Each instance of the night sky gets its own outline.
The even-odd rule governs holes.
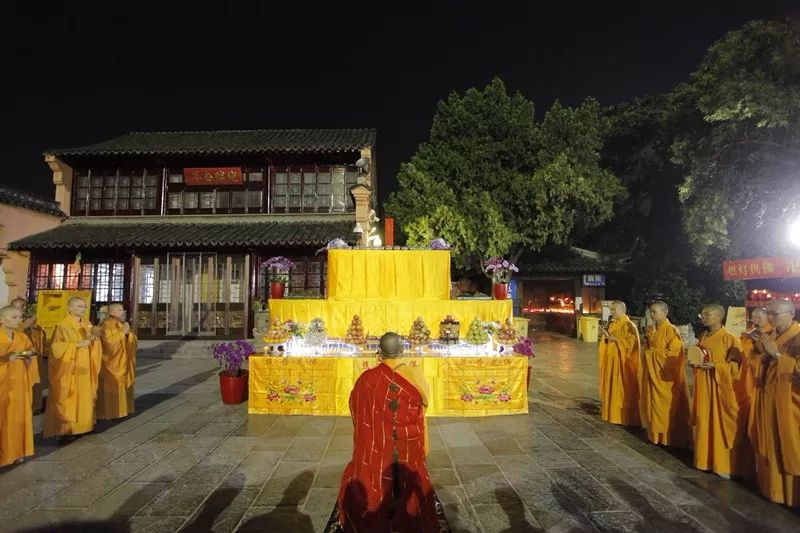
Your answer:
[[[67,1],[45,13],[45,3],[6,0],[0,7],[0,44],[2,123],[0,130],[0,183],[53,198],[52,178],[40,154],[47,148],[87,145],[130,131],[370,127],[378,130],[378,167],[381,199],[394,187],[396,170],[427,137],[436,102],[454,90],[481,87],[497,76],[535,102],[540,113],[557,98],[572,106],[590,94],[605,105],[668,90],[687,77],[712,42],[749,20],[800,14],[797,1],[664,2],[665,8],[618,2],[528,2],[434,2],[413,9],[407,2],[371,2],[348,8],[341,2],[327,2],[325,9],[293,3],[292,11],[253,3],[218,0],[208,7],[141,9],[139,3],[98,8]]]

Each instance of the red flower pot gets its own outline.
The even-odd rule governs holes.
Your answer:
[[[248,371],[243,370],[241,375],[237,376],[227,376],[224,372],[220,372],[219,376],[221,396],[223,403],[229,405],[242,403],[246,398],[248,379]]]
[[[285,282],[271,282],[270,291],[271,289],[271,299],[282,299],[285,291]]]
[[[494,299],[499,300],[504,300],[508,298],[508,284],[504,283],[498,284],[493,284],[493,293]]]

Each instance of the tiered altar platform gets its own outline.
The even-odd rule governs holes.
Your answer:
[[[405,335],[416,317],[422,317],[435,337],[440,322],[449,314],[459,319],[462,336],[466,334],[470,321],[477,316],[486,321],[503,322],[512,316],[512,300],[450,300],[450,255],[448,251],[386,250],[329,250],[328,255],[328,300],[269,299],[270,317],[307,323],[318,316],[325,321],[330,337],[344,337],[354,315],[358,314],[362,319],[366,335],[379,336],[391,330]]]
[[[463,338],[475,316],[484,321],[503,322],[512,316],[512,302],[508,300],[450,300],[450,255],[448,251],[418,250],[328,250],[328,300],[270,299],[270,319],[291,320],[307,323],[318,317],[324,320],[330,338],[344,338],[355,314],[360,316],[366,336],[379,337],[390,330],[407,336],[415,318],[422,317],[435,338],[440,323],[448,314],[459,320]],[[377,354],[362,352],[353,356],[322,353],[315,356],[251,356],[249,363],[249,414],[349,415],[349,396],[355,382],[363,371],[378,364]],[[404,356],[405,363],[422,368],[431,389],[430,404],[425,413],[429,416],[484,416],[528,413],[526,381],[528,362],[526,357],[493,355],[476,357],[447,356],[414,353]]]

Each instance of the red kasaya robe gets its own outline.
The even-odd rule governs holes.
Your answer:
[[[438,528],[433,490],[425,462],[425,427],[423,399],[418,389],[409,381],[384,363],[366,371],[359,377],[350,396],[350,408],[354,426],[354,445],[353,458],[344,471],[338,499],[340,521],[344,531],[387,533],[398,531],[437,532]]]

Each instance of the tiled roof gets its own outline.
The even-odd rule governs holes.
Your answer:
[[[231,154],[246,153],[279,153],[283,152],[310,153],[354,151],[366,146],[375,145],[376,133],[374,129],[287,129],[285,130],[245,130],[170,132],[131,132],[112,139],[88,146],[48,150],[46,154],[58,156],[143,155]]]
[[[574,248],[552,248],[543,252],[526,255],[517,262],[520,269],[520,275],[553,274],[565,273],[572,274],[614,272],[621,272],[626,270],[625,257],[613,257]]]
[[[266,246],[321,246],[336,238],[350,239],[354,222],[350,220],[322,221],[229,221],[211,222],[207,219],[201,222],[127,221],[123,223],[100,224],[95,221],[77,221],[73,219],[59,227],[9,243],[9,249],[20,250],[72,249],[81,250],[100,248],[179,248],[235,246],[249,247]]]
[[[5,187],[0,187],[0,203],[19,207],[64,218],[67,216],[60,209],[58,204],[30,194]]]

